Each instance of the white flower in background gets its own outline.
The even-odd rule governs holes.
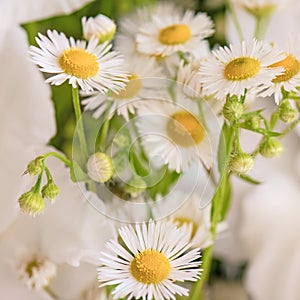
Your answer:
[[[137,48],[139,52],[149,55],[162,56],[168,56],[179,51],[192,51],[199,47],[203,39],[208,37],[214,33],[212,20],[204,13],[199,13],[195,15],[193,11],[187,10],[183,16],[180,14],[175,14],[171,15],[169,11],[166,10],[152,15],[151,21],[144,24],[140,27],[136,36]]]
[[[201,97],[202,93],[202,84],[200,78],[201,78],[198,72],[200,65],[200,61],[198,60],[192,60],[192,61],[185,65],[183,61],[181,61],[178,70],[177,77],[177,81],[182,84],[182,89],[184,94],[191,98],[196,98]]]
[[[110,93],[107,95],[96,94],[82,101],[83,104],[86,105],[85,109],[95,111],[93,115],[95,118],[99,118],[106,110],[109,105],[109,119],[116,113],[123,116],[128,122],[129,118],[129,113],[134,114],[137,107],[141,105],[149,99],[161,99],[167,92],[167,83],[160,67],[157,66],[154,58],[136,57],[132,59],[128,59],[128,68],[129,72],[128,81],[124,89],[115,93]]]
[[[141,225],[123,227],[119,229],[119,235],[125,245],[125,247],[114,240],[109,241],[107,244],[110,252],[102,252],[100,260],[101,264],[98,270],[98,278],[100,286],[111,285],[117,285],[112,294],[114,299],[125,298],[131,299],[136,298],[150,299],[154,298],[158,300],[167,299],[175,299],[175,295],[188,295],[188,289],[177,284],[177,282],[192,281],[196,281],[199,277],[201,272],[200,265],[200,256],[199,249],[191,249],[191,245],[189,241],[190,232],[185,228],[177,228],[174,224],[167,222],[156,222],[151,221],[148,225],[144,223]]]
[[[199,71],[199,75],[201,76],[203,85],[203,93],[207,95],[213,95],[222,101],[228,95],[235,95],[239,96],[244,95],[246,90],[250,93],[258,92],[268,85],[274,77],[281,74],[284,68],[278,67],[271,68],[270,65],[282,59],[283,55],[272,46],[261,41],[252,40],[247,42],[244,41],[238,44],[222,47],[217,50],[213,51],[213,57],[206,61],[202,61]]]
[[[82,20],[83,35],[85,39],[90,40],[92,36],[93,37],[97,38],[99,43],[104,43],[102,42],[108,41],[108,42],[112,40],[115,34],[116,30],[116,26],[115,22],[106,16],[101,14],[100,14],[95,17],[88,17],[90,18],[83,17]]]
[[[270,14],[281,5],[281,7],[283,3],[285,5],[288,0],[281,1],[283,0],[234,0],[235,4],[236,3],[251,13],[251,14],[259,16],[267,16]]]
[[[183,13],[181,6],[177,5],[172,2],[160,2],[152,6],[147,6],[139,8],[134,12],[127,16],[119,19],[121,20],[118,23],[118,33],[117,31],[114,41],[116,51],[117,50],[128,57],[139,54],[137,50],[136,37],[140,27],[151,20],[151,14],[161,14],[167,12],[171,15],[182,15]]]
[[[193,247],[198,247],[202,249],[206,248],[212,244],[212,239],[210,231],[210,216],[211,206],[209,205],[202,209],[199,207],[200,201],[199,196],[193,195],[186,199],[183,205],[169,217],[170,221],[171,221],[180,227],[189,227],[191,230],[191,234],[190,241],[193,245]]]
[[[296,36],[298,37],[290,38],[289,43],[289,47],[284,52],[284,57],[282,60],[275,62],[270,66],[271,68],[278,67],[282,67],[284,70],[282,74],[278,75],[274,78],[273,78],[271,83],[260,93],[257,95],[264,97],[274,95],[275,101],[278,104],[282,98],[282,87],[287,92],[293,92],[298,93],[297,87],[300,87],[300,35]]]
[[[29,52],[33,62],[40,66],[40,70],[47,73],[58,74],[48,78],[46,82],[55,85],[60,85],[67,80],[74,88],[78,85],[84,91],[92,91],[95,89],[104,94],[111,90],[116,92],[123,88],[127,79],[127,74],[123,69],[124,60],[118,53],[110,50],[112,46],[106,42],[99,46],[97,39],[91,38],[88,43],[84,41],[76,41],[71,37],[69,40],[64,33],[59,33],[56,31],[47,30],[48,37],[39,33],[36,41],[40,48],[31,45]]]
[[[136,123],[139,132],[142,138],[143,145],[150,158],[156,156],[160,157],[169,168],[177,172],[186,171],[193,162],[202,162],[206,168],[212,167],[212,153],[210,136],[206,130],[203,121],[198,116],[197,105],[186,98],[182,101],[183,105],[173,103],[172,101],[152,101],[147,105],[139,107],[138,112],[139,118]]]

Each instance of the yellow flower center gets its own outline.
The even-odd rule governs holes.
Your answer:
[[[174,222],[180,227],[184,225],[185,224],[189,225],[190,223],[192,226],[192,233],[191,237],[192,239],[195,235],[197,231],[198,227],[198,225],[193,221],[187,218],[183,217],[176,217],[175,219],[174,217]]]
[[[170,262],[167,257],[163,254],[157,251],[149,249],[147,249],[142,252],[136,255],[131,263],[130,268],[131,273],[134,277],[136,279],[140,282],[146,284],[157,284],[161,282],[167,278],[170,272],[171,268]]]
[[[299,73],[300,69],[300,62],[292,55],[287,55],[284,59],[269,66],[269,67],[273,68],[278,67],[282,67],[285,69],[283,73],[283,74],[277,76],[271,81],[274,83],[278,83],[289,80],[297,74]]]
[[[200,143],[203,139],[205,135],[205,130],[203,126],[198,119],[188,112],[184,111],[179,111],[172,115],[170,119],[167,124],[167,132],[169,136],[172,140],[174,142],[178,145],[186,147],[195,145]]]
[[[90,53],[83,49],[79,48],[71,48],[63,51],[62,55],[59,57],[58,62],[63,71],[67,74],[83,79],[87,79],[88,77],[92,77],[96,75],[99,69],[99,65],[97,59],[97,58],[94,54]]]
[[[230,61],[225,67],[224,72],[225,79],[237,81],[247,79],[252,77],[256,75],[260,70],[260,62],[256,59],[248,57],[240,57]]]
[[[142,81],[134,74],[132,74],[128,77],[129,81],[126,86],[125,89],[121,90],[118,94],[114,93],[112,93],[114,99],[120,100],[132,98],[137,95],[140,90],[142,86]]]
[[[159,35],[159,39],[162,44],[169,45],[174,45],[183,43],[187,42],[190,38],[191,37],[191,33],[190,29],[187,25],[183,24],[175,24],[164,28],[160,30]]]

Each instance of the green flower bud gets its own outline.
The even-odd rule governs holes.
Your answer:
[[[295,120],[297,116],[297,111],[293,109],[289,102],[287,101],[283,101],[280,103],[279,110],[279,116],[282,121],[286,123],[289,123]]]
[[[238,101],[237,97],[232,97],[228,99],[223,107],[223,114],[225,118],[231,122],[236,120],[240,119],[244,112],[244,105],[240,102]]]
[[[51,202],[53,202],[58,195],[59,195],[60,191],[59,187],[52,181],[49,181],[42,189],[42,197],[47,199]]]
[[[30,215],[34,217],[39,214],[40,214],[44,211],[45,205],[44,201],[42,197],[38,192],[34,192],[33,189],[28,192],[22,194],[18,200],[20,208],[23,212]]]
[[[251,116],[248,120],[247,118],[246,125],[249,129],[251,129],[255,130],[260,128],[261,124],[261,117],[258,115],[255,115]]]
[[[28,172],[31,176],[40,175],[42,172],[44,168],[43,158],[41,157],[37,157],[37,158],[31,161],[27,166],[26,174]]]
[[[92,155],[88,160],[87,164],[88,176],[93,180],[97,182],[103,183],[107,181],[112,177],[113,173],[113,166],[111,157],[104,153],[98,152]]]
[[[129,180],[130,181],[126,183],[124,187],[124,191],[129,194],[133,197],[136,197],[143,192],[144,192],[147,187],[147,185],[145,181],[140,177],[137,177],[135,176]]]
[[[244,7],[248,12],[257,18],[260,18],[269,16],[275,11],[276,7],[276,5],[272,4],[258,5],[254,6],[254,5],[245,4]]]
[[[247,153],[236,153],[231,159],[229,165],[229,169],[233,172],[239,174],[243,174],[248,172],[253,168],[254,164],[254,161],[253,156]]]
[[[259,152],[263,157],[269,158],[273,158],[277,157],[283,152],[284,148],[280,141],[278,139],[274,138],[270,138],[266,140],[260,145]]]
[[[127,148],[129,147],[131,143],[131,139],[130,138],[129,133],[124,132],[124,135],[123,133],[119,133],[114,139],[113,141],[115,145],[119,148]]]

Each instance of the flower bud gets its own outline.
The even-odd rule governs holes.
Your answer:
[[[284,149],[283,146],[279,140],[275,138],[270,138],[266,140],[260,145],[259,153],[264,157],[269,158],[273,158],[277,157],[282,153]]]
[[[115,34],[116,30],[116,25],[113,20],[112,20],[106,16],[101,14],[100,14],[94,18],[89,16],[88,20],[86,17],[82,18],[82,22],[83,32],[84,38],[88,40],[92,37],[96,37],[97,38],[99,43],[103,43],[107,41],[109,41],[108,42],[112,40]]]
[[[113,173],[113,166],[111,157],[104,153],[98,152],[92,155],[88,160],[87,164],[88,176],[93,180],[97,182],[103,183],[107,181],[112,177]]]
[[[49,181],[42,189],[42,197],[47,199],[51,202],[53,202],[57,196],[58,196],[60,192],[59,188],[53,181]]]
[[[244,112],[244,105],[240,102],[238,101],[237,97],[230,97],[226,102],[223,108],[223,114],[225,118],[231,122],[232,121],[240,119],[240,118]]]
[[[260,128],[261,124],[261,117],[258,115],[255,115],[251,116],[248,120],[247,118],[246,124],[247,128],[255,130]]]
[[[31,161],[27,166],[26,173],[28,172],[31,176],[40,175],[44,168],[43,158],[41,157],[37,157],[37,158]]]
[[[122,134],[124,133],[119,133],[114,139],[113,141],[115,145],[119,148],[128,148],[130,146],[131,140],[128,132],[126,135],[126,133]]]
[[[295,120],[297,116],[297,111],[293,109],[289,102],[288,101],[284,101],[280,104],[279,109],[279,116],[282,121],[286,123],[289,123]]]
[[[132,178],[125,184],[124,191],[129,194],[133,197],[136,197],[143,192],[144,192],[147,187],[147,185],[145,181],[140,177],[135,176]]]
[[[44,201],[41,195],[37,192],[33,191],[33,189],[21,195],[18,201],[20,206],[20,209],[25,213],[30,215],[34,217],[39,214],[40,214],[44,211],[45,205]]]
[[[239,174],[243,174],[248,172],[253,168],[254,164],[254,161],[253,156],[247,153],[237,153],[232,157],[230,162],[229,165],[229,169],[233,172]]]

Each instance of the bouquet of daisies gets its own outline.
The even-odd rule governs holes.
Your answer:
[[[207,13],[184,8],[169,1],[140,7],[115,21],[104,14],[83,17],[76,33],[78,39],[59,30],[47,28],[36,36],[29,50],[30,59],[43,73],[47,83],[54,86],[53,95],[57,102],[67,102],[72,105],[71,118],[66,114],[60,117],[62,123],[72,120],[71,132],[72,138],[68,148],[43,146],[27,165],[25,172],[30,178],[30,188],[18,198],[18,208],[24,213],[19,217],[14,216],[11,226],[14,238],[24,240],[32,251],[20,251],[14,270],[28,289],[47,299],[180,299],[203,299],[210,272],[213,245],[218,233],[226,227],[225,220],[232,199],[232,177],[238,177],[255,186],[261,182],[249,175],[258,156],[269,158],[278,157],[284,149],[280,139],[290,132],[299,122],[300,52],[300,37],[288,41],[285,49],[263,40],[266,24],[278,3],[267,1],[238,1],[255,18],[257,25],[253,38],[245,39],[230,1],[226,1],[225,7],[233,20],[240,38],[239,42],[222,46],[213,43],[219,28]],[[85,278],[78,287],[79,292],[66,296],[67,285],[74,282],[73,267],[78,268]],[[259,137],[247,151],[239,138],[243,132],[251,132]],[[275,101],[272,112],[264,113],[270,101]],[[65,280],[65,285],[58,285],[59,280]],[[31,237],[26,239],[28,231]]]

